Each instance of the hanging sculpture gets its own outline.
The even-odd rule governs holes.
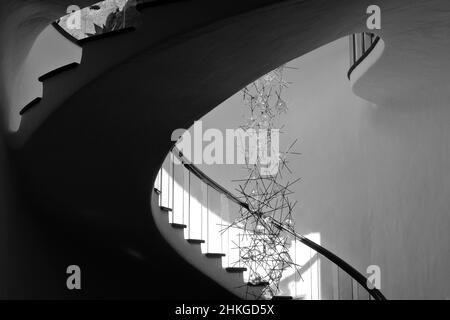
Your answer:
[[[247,268],[249,275],[249,285],[264,286],[263,294],[267,299],[279,292],[279,284],[284,271],[289,268],[297,269],[301,266],[296,265],[289,253],[291,243],[286,234],[271,222],[276,221],[289,230],[294,230],[294,225],[292,213],[296,203],[291,201],[289,197],[293,193],[290,187],[300,179],[288,180],[292,173],[289,167],[288,156],[298,154],[293,150],[296,140],[283,152],[274,149],[279,145],[274,143],[271,131],[282,129],[276,124],[280,114],[288,112],[288,107],[282,96],[283,91],[289,84],[284,77],[284,72],[287,66],[281,66],[242,89],[244,106],[250,111],[245,123],[241,128],[245,131],[265,132],[258,135],[258,139],[263,140],[264,144],[258,143],[257,147],[268,148],[264,151],[277,156],[277,170],[268,174],[264,170],[266,161],[260,157],[263,153],[252,150],[255,146],[242,144],[247,159],[250,154],[256,155],[256,161],[246,161],[245,168],[247,172],[244,179],[233,180],[239,184],[238,190],[241,201],[245,203],[247,208],[241,208],[238,218],[234,220],[228,228],[234,228],[240,238],[233,242],[233,246],[239,250],[239,260],[235,264]]]

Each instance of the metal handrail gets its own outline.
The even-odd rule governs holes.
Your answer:
[[[327,249],[302,235],[295,232],[287,228],[281,223],[271,218],[271,224],[275,227],[289,234],[299,241],[322,255],[335,264],[361,285],[375,300],[386,300],[385,296],[376,288],[369,288],[367,284],[367,278],[349,264]],[[250,208],[248,204],[240,200],[233,194],[213,180],[187,159],[175,145],[171,151],[176,158],[181,162],[188,171],[192,173],[205,183],[223,194],[228,198],[243,208],[251,212]]]
[[[171,150],[174,155],[184,166],[187,170],[191,172],[201,180],[211,187],[227,196],[231,200],[240,206],[250,211],[248,204],[243,202],[225,188],[221,186],[203,172],[197,167],[189,161],[175,145]]]
[[[370,46],[366,50],[364,47],[364,41],[363,44],[363,54],[357,59],[353,62],[347,73],[347,76],[349,80],[352,73],[373,50],[376,46],[378,43],[381,37],[373,35],[375,36],[374,37]],[[355,35],[351,35],[353,41],[352,45],[353,55],[355,54],[355,46],[354,39]]]

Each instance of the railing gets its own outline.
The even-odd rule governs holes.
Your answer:
[[[223,255],[222,264],[224,268],[248,268],[250,264],[243,262],[242,246],[250,232],[228,227],[237,216],[241,209],[249,210],[249,206],[213,180],[187,159],[183,155],[175,146],[165,160],[155,182],[155,190],[159,195],[159,205],[170,213],[169,222],[175,225],[185,227],[185,238],[189,241],[202,242],[202,252]],[[340,258],[317,243],[321,239],[316,236],[313,242],[314,235],[304,236],[297,233],[286,227],[278,221],[270,220],[272,226],[283,231],[283,236],[289,237],[291,244],[289,251],[295,266],[284,271],[280,284],[275,290],[277,295],[292,296],[296,299],[318,300],[322,299],[369,300],[386,300],[383,295],[377,288],[369,289],[366,277]],[[248,269],[244,274],[244,279],[250,282]],[[263,283],[267,279],[261,279]]]
[[[381,38],[372,33],[359,33],[357,34],[353,34],[349,36],[349,44],[350,62],[350,66],[349,70],[347,74],[348,80],[350,77],[355,68],[366,58],[375,47]]]

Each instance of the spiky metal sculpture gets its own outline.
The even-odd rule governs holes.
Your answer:
[[[277,293],[279,283],[285,270],[292,267],[298,268],[289,254],[290,242],[283,232],[271,222],[275,220],[290,230],[294,229],[292,214],[295,204],[288,197],[293,193],[290,187],[300,179],[289,181],[289,177],[292,173],[288,165],[288,156],[297,153],[293,151],[295,141],[283,152],[273,149],[271,130],[279,130],[276,121],[279,115],[288,111],[287,105],[282,96],[283,91],[289,84],[284,77],[285,66],[281,66],[252,83],[242,90],[244,104],[250,113],[245,125],[240,127],[244,130],[251,130],[267,132],[266,145],[271,152],[276,152],[279,158],[278,170],[270,174],[264,174],[265,161],[260,158],[260,154],[256,152],[257,157],[255,162],[246,161],[245,168],[247,172],[245,179],[233,180],[239,183],[238,191],[241,199],[246,204],[248,209],[242,208],[239,217],[232,222],[230,228],[238,229],[239,239],[233,242],[235,248],[239,250],[239,260],[235,263],[247,268],[249,272],[249,285],[264,285],[263,294],[267,299]],[[256,150],[248,150],[252,147],[246,144],[244,152],[247,156]]]

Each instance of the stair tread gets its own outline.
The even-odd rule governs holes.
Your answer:
[[[205,240],[197,239],[187,239],[188,242],[192,244],[200,244],[205,243]]]
[[[215,258],[223,257],[227,256],[223,253],[206,253],[205,255],[206,257]]]
[[[170,224],[172,227],[182,229],[187,228],[187,226],[185,224],[171,223]]]
[[[147,8],[157,7],[163,5],[165,5],[180,1],[181,0],[148,0],[146,1],[139,2],[136,4],[136,8],[139,12]]]
[[[20,110],[19,114],[22,115],[37,104],[43,99],[40,97],[36,97]]]
[[[73,62],[66,65],[62,66],[44,74],[37,79],[41,82],[42,82],[50,78],[55,76],[60,73],[70,70],[80,65],[76,62]]]
[[[243,267],[228,267],[224,269],[228,272],[235,273],[247,271],[247,268]]]
[[[164,211],[168,212],[172,211],[172,209],[164,206],[160,206],[160,209]]]
[[[111,31],[104,33],[97,34],[84,38],[76,40],[78,44],[85,44],[89,42],[94,42],[99,40],[102,39],[114,37],[122,35],[122,34],[132,32],[136,30],[136,26],[129,26],[124,28]]]
[[[52,26],[63,36],[68,40],[77,45],[78,45],[77,41],[78,40],[63,29],[58,23],[56,21],[52,23]]]
[[[256,287],[265,286],[269,285],[269,282],[265,281],[261,281],[263,282],[255,283],[247,282],[247,285],[252,287]]]
[[[293,300],[293,297],[291,296],[274,296],[273,295],[272,300]]]

